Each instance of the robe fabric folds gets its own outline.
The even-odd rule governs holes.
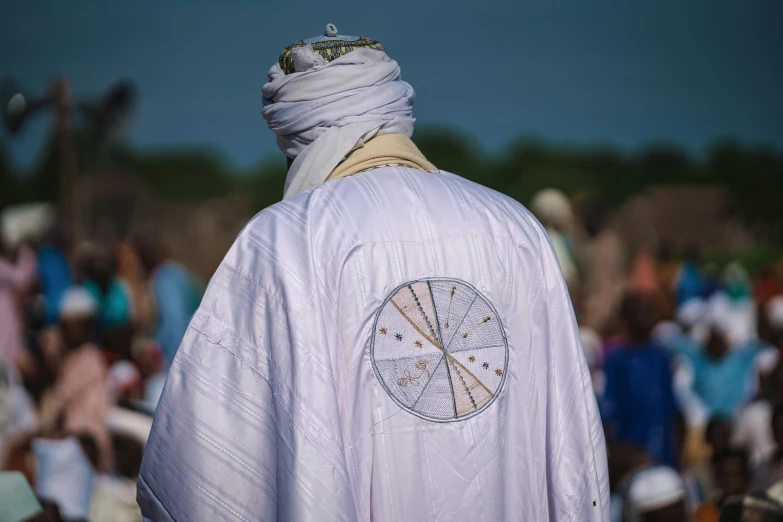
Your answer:
[[[145,517],[152,520],[411,521],[447,520],[508,521],[609,521],[609,491],[603,432],[568,293],[553,249],[542,226],[518,202],[452,174],[391,166],[329,181],[261,211],[241,232],[212,279],[173,363],[156,413],[138,484],[138,499]]]

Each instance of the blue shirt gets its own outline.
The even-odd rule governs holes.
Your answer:
[[[37,257],[38,267],[38,275],[43,294],[46,300],[46,324],[52,324],[57,322],[59,315],[59,304],[64,293],[72,284],[72,276],[68,262],[64,254],[54,246],[44,246],[39,249]]]
[[[732,418],[743,404],[749,398],[749,379],[754,375],[753,371],[757,355],[766,347],[761,342],[751,342],[733,349],[722,358],[718,360],[713,360],[702,350],[694,352],[685,352],[693,366],[694,376],[694,391],[702,400],[712,416],[718,416]]]
[[[184,336],[190,321],[198,306],[201,298],[200,293],[187,271],[181,265],[171,262],[167,262],[160,266],[155,272],[152,279],[152,288],[157,302],[159,322],[155,337],[163,352],[167,367],[171,365],[177,350]]]
[[[613,428],[618,441],[622,443],[635,443],[645,448],[648,453],[656,462],[676,467],[677,463],[673,441],[675,420],[677,412],[672,389],[672,377],[669,356],[665,349],[652,343],[647,343],[642,345],[621,347],[608,357],[605,365],[606,387],[601,407],[602,416],[605,424]]]

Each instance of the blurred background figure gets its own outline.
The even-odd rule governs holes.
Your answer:
[[[155,333],[155,337],[162,350],[167,369],[171,364],[192,316],[198,307],[201,297],[201,292],[196,286],[191,276],[183,266],[166,257],[161,246],[147,239],[138,238],[134,244],[144,268],[150,279],[150,284],[156,300],[158,321]]]
[[[568,5],[565,18],[528,3],[492,3],[477,17],[470,9],[443,13],[423,3],[415,7],[420,16],[396,21],[383,6],[329,6],[338,27],[367,27],[407,66],[405,79],[416,85],[420,111],[414,142],[431,162],[526,204],[549,234],[575,308],[585,357],[607,435],[613,515],[631,514],[641,521],[681,515],[656,512],[657,502],[643,495],[660,485],[679,510],[679,474],[687,494],[687,516],[715,521],[722,506],[742,509],[778,502],[770,491],[781,478],[783,383],[783,117],[779,2],[719,3],[703,1],[662,7],[657,3]],[[37,519],[139,520],[134,503],[138,458],[170,367],[203,289],[241,229],[261,210],[281,199],[287,169],[258,114],[258,64],[276,59],[276,42],[323,26],[323,6],[279,3],[238,8],[219,5],[192,10],[162,2],[151,5],[100,4],[87,16],[66,4],[17,2],[0,15],[3,64],[0,79],[0,519],[6,515],[3,490],[27,484]],[[450,41],[450,51],[503,80],[481,83],[481,104],[473,104],[476,83],[463,67],[441,67],[443,50],[408,38],[422,19],[433,41]],[[521,37],[532,51],[512,58],[474,45],[479,39],[519,47]],[[472,38],[453,39],[454,27],[471,27]],[[205,45],[202,27],[212,23],[217,36]],[[258,20],[289,20],[258,32]],[[288,216],[291,234],[300,228],[295,207]],[[173,9],[182,17],[176,28],[168,23]],[[423,255],[438,256],[436,246],[427,244]],[[752,494],[726,499],[751,485]]]
[[[572,234],[575,226],[572,206],[567,196],[557,189],[546,189],[537,193],[532,199],[530,209],[546,229],[552,243],[569,290],[574,294],[579,278],[579,271],[577,265]]]
[[[634,443],[644,448],[654,462],[674,467],[678,465],[674,441],[677,410],[672,389],[671,365],[667,351],[651,341],[651,333],[657,318],[657,303],[655,297],[648,294],[633,293],[626,296],[622,304],[621,314],[626,332],[626,342],[614,351],[607,359],[605,368],[606,386],[601,407],[601,411],[608,440],[623,443]]]
[[[688,522],[690,518],[686,487],[682,479],[676,471],[664,466],[653,466],[634,473],[625,481],[622,505],[622,517],[618,522]]]
[[[608,224],[607,211],[603,204],[595,200],[588,200],[584,205],[582,211],[582,219],[587,236],[583,246],[585,271],[583,309],[583,324],[590,327],[603,334],[610,333],[617,325],[616,314],[626,286],[625,273],[625,255],[621,240],[617,234]]]

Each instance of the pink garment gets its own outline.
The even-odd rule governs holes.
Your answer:
[[[653,255],[649,251],[643,250],[638,253],[635,257],[632,266],[630,278],[630,290],[643,293],[658,293],[660,289],[658,278],[658,270],[657,263]]]
[[[15,264],[0,258],[0,359],[11,361],[24,349],[22,334],[22,323],[16,304],[16,296],[23,293],[32,285],[36,275],[36,260],[34,252],[30,248],[24,247],[20,252],[18,260]]]
[[[605,334],[612,318],[616,313],[623,296],[625,279],[624,257],[622,244],[619,236],[611,230],[604,230],[585,246],[585,263],[587,268],[584,292],[586,296],[584,306],[584,317],[583,324],[595,330],[601,334]]]
[[[56,393],[63,410],[65,430],[71,433],[87,432],[94,437],[100,450],[102,467],[110,460],[110,440],[105,420],[112,405],[107,385],[107,365],[99,349],[91,343],[87,343],[65,356],[56,385]]]

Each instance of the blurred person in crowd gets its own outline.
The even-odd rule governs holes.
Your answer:
[[[611,494],[610,517],[611,522],[617,522],[622,520],[622,515],[625,487],[628,483],[628,478],[638,471],[653,465],[653,461],[642,446],[634,444],[625,444],[608,442],[607,453],[607,460],[609,480],[609,489]]]
[[[154,413],[163,390],[166,378],[163,356],[160,347],[154,339],[140,337],[134,340],[133,351],[133,358],[144,382],[144,387],[142,400],[134,402],[136,406],[149,413]]]
[[[154,332],[156,317],[155,299],[142,262],[132,243],[128,240],[119,242],[115,250],[117,274],[117,278],[126,288],[130,298],[132,321],[137,332],[148,333]]]
[[[676,306],[678,307],[691,299],[698,298],[703,298],[705,293],[705,287],[704,282],[700,268],[701,254],[697,245],[691,244],[686,249],[684,255],[684,259],[676,280]]]
[[[625,272],[623,247],[619,236],[608,224],[607,212],[603,205],[597,201],[587,201],[584,206],[582,218],[588,237],[583,249],[585,271],[584,286],[584,317],[582,324],[590,327],[604,335],[611,330],[613,317],[617,312],[624,293],[625,285]]]
[[[710,419],[706,427],[705,434],[705,440],[709,446],[713,454],[721,453],[731,448],[732,444],[733,423],[731,418],[716,416]]]
[[[776,448],[772,427],[773,410],[776,404],[783,404],[783,365],[781,361],[780,352],[783,347],[783,296],[777,296],[767,300],[761,307],[758,319],[758,328],[760,340],[771,345],[773,349],[764,351],[759,355],[757,367],[758,393],[754,400],[744,407],[738,414],[733,443],[750,449],[751,455],[751,464],[754,469],[771,457]]]
[[[770,299],[778,295],[783,294],[783,283],[777,270],[772,266],[764,266],[759,271],[754,282],[753,293],[758,304],[763,306]]]
[[[104,347],[109,366],[107,383],[110,391],[117,400],[124,403],[129,403],[143,398],[144,392],[144,386],[143,377],[133,355],[133,346],[135,338],[135,332],[131,323],[120,327],[116,327],[106,333],[104,337]]]
[[[63,434],[48,438],[35,438],[32,443],[36,466],[35,490],[39,497],[56,505],[65,522],[86,522],[92,500],[96,474],[96,467],[98,450],[93,438],[86,434]]]
[[[158,520],[244,519],[503,520],[607,520],[609,508],[604,441],[568,291],[554,250],[542,226],[518,202],[432,166],[411,141],[413,89],[400,79],[400,69],[378,43],[365,38],[340,36],[330,23],[322,36],[286,48],[264,87],[264,115],[290,162],[283,202],[261,211],[242,231],[217,270],[170,369],[137,483],[144,516]],[[477,444],[476,434],[493,439],[493,444]],[[472,356],[471,347],[485,342],[483,349]],[[501,327],[500,317],[517,318]]]
[[[694,518],[696,522],[719,522],[721,508],[726,499],[733,496],[744,495],[749,490],[752,478],[750,472],[747,453],[744,449],[730,448],[713,456],[712,463],[714,476],[713,480],[717,487],[712,499],[701,504],[696,510]]]
[[[73,287],[66,292],[61,302],[60,327],[62,334],[64,352],[54,387],[54,403],[52,409],[53,415],[61,420],[63,428],[68,433],[85,432],[93,436],[100,451],[100,468],[106,468],[110,459],[110,445],[105,420],[111,404],[107,383],[107,366],[101,350],[91,341],[98,313],[97,304],[88,291],[80,287]]]
[[[783,504],[779,498],[770,492],[754,491],[746,495],[728,498],[721,509],[720,522],[783,522]]]
[[[605,375],[603,369],[603,343],[599,335],[592,329],[585,327],[579,327],[580,337],[584,351],[593,386],[593,390],[597,399],[601,400],[605,387]]]
[[[703,288],[702,298],[707,299],[719,293],[723,293],[725,290],[723,277],[717,264],[713,263],[707,263],[703,268],[702,272]]]
[[[774,408],[770,422],[774,441],[774,449],[768,457],[757,467],[753,484],[754,489],[766,489],[783,479],[783,403],[779,403]]]
[[[664,466],[655,466],[636,471],[623,486],[622,499],[622,516],[619,522],[686,522],[690,520],[686,486],[682,479],[674,469]]]
[[[664,305],[662,309],[662,317],[672,317],[676,306],[676,288],[677,278],[681,268],[681,262],[675,258],[674,254],[673,247],[670,241],[664,239],[659,242],[657,255],[658,267],[658,280],[659,286],[663,291],[664,301]]]
[[[39,248],[37,254],[38,274],[40,289],[45,299],[46,310],[45,315],[46,324],[54,324],[58,322],[60,301],[66,290],[73,285],[73,277],[70,265],[65,253],[63,232],[60,227],[56,226],[51,229],[43,244]]]
[[[149,277],[156,302],[158,319],[155,337],[162,350],[167,368],[171,365],[191,319],[200,302],[200,294],[191,276],[182,265],[166,258],[159,244],[154,240],[147,238],[136,238],[134,245]]]
[[[33,492],[24,475],[18,472],[8,472],[0,471],[0,522],[40,522],[47,521],[41,504]]]
[[[720,309],[714,309],[705,320],[705,324],[699,326],[703,327],[706,335],[706,341],[703,349],[682,351],[676,365],[675,382],[692,390],[691,400],[701,402],[700,407],[708,417],[717,416],[728,418],[734,418],[742,407],[749,401],[754,393],[757,359],[766,347],[754,341],[744,342],[732,345],[732,320]]]
[[[551,240],[567,285],[573,294],[579,279],[579,271],[577,266],[573,240],[571,236],[574,226],[574,217],[571,203],[565,194],[556,189],[546,189],[539,192],[532,198],[530,209],[545,228]]]
[[[101,337],[109,330],[118,326],[126,325],[131,321],[130,299],[126,288],[114,275],[114,268],[111,256],[100,246],[88,243],[81,243],[74,254],[76,267],[81,279],[81,283],[97,303],[98,311],[98,325]]]
[[[0,255],[0,359],[17,363],[17,359],[24,353],[23,318],[20,308],[21,298],[32,286],[36,277],[36,261],[35,254],[29,246],[23,245],[19,249],[15,260],[4,256]]]
[[[677,467],[678,460],[673,443],[675,435],[674,430],[677,411],[673,394],[670,360],[666,350],[651,341],[651,331],[657,319],[657,300],[648,294],[632,293],[626,296],[621,306],[621,315],[627,331],[627,343],[607,357],[605,366],[606,386],[601,409],[608,440],[616,440],[622,443],[636,443],[645,448],[655,462]]]
[[[5,464],[9,458],[9,453],[15,446],[18,440],[26,436],[37,429],[38,425],[37,413],[34,404],[27,392],[23,387],[15,368],[13,364],[7,361],[0,360],[0,469],[4,469]]]
[[[723,290],[732,301],[749,301],[752,297],[752,282],[748,273],[739,262],[735,261],[728,264],[724,270],[722,281],[724,286]]]
[[[628,291],[638,293],[646,293],[660,299],[662,292],[658,276],[658,271],[657,260],[654,255],[652,247],[647,244],[642,244],[637,250],[633,258],[630,269]]]
[[[89,515],[90,522],[142,522],[143,518],[139,507],[136,501],[136,483],[141,465],[143,454],[143,445],[133,436],[122,433],[114,433],[111,438],[116,461],[114,473],[98,477]]]

